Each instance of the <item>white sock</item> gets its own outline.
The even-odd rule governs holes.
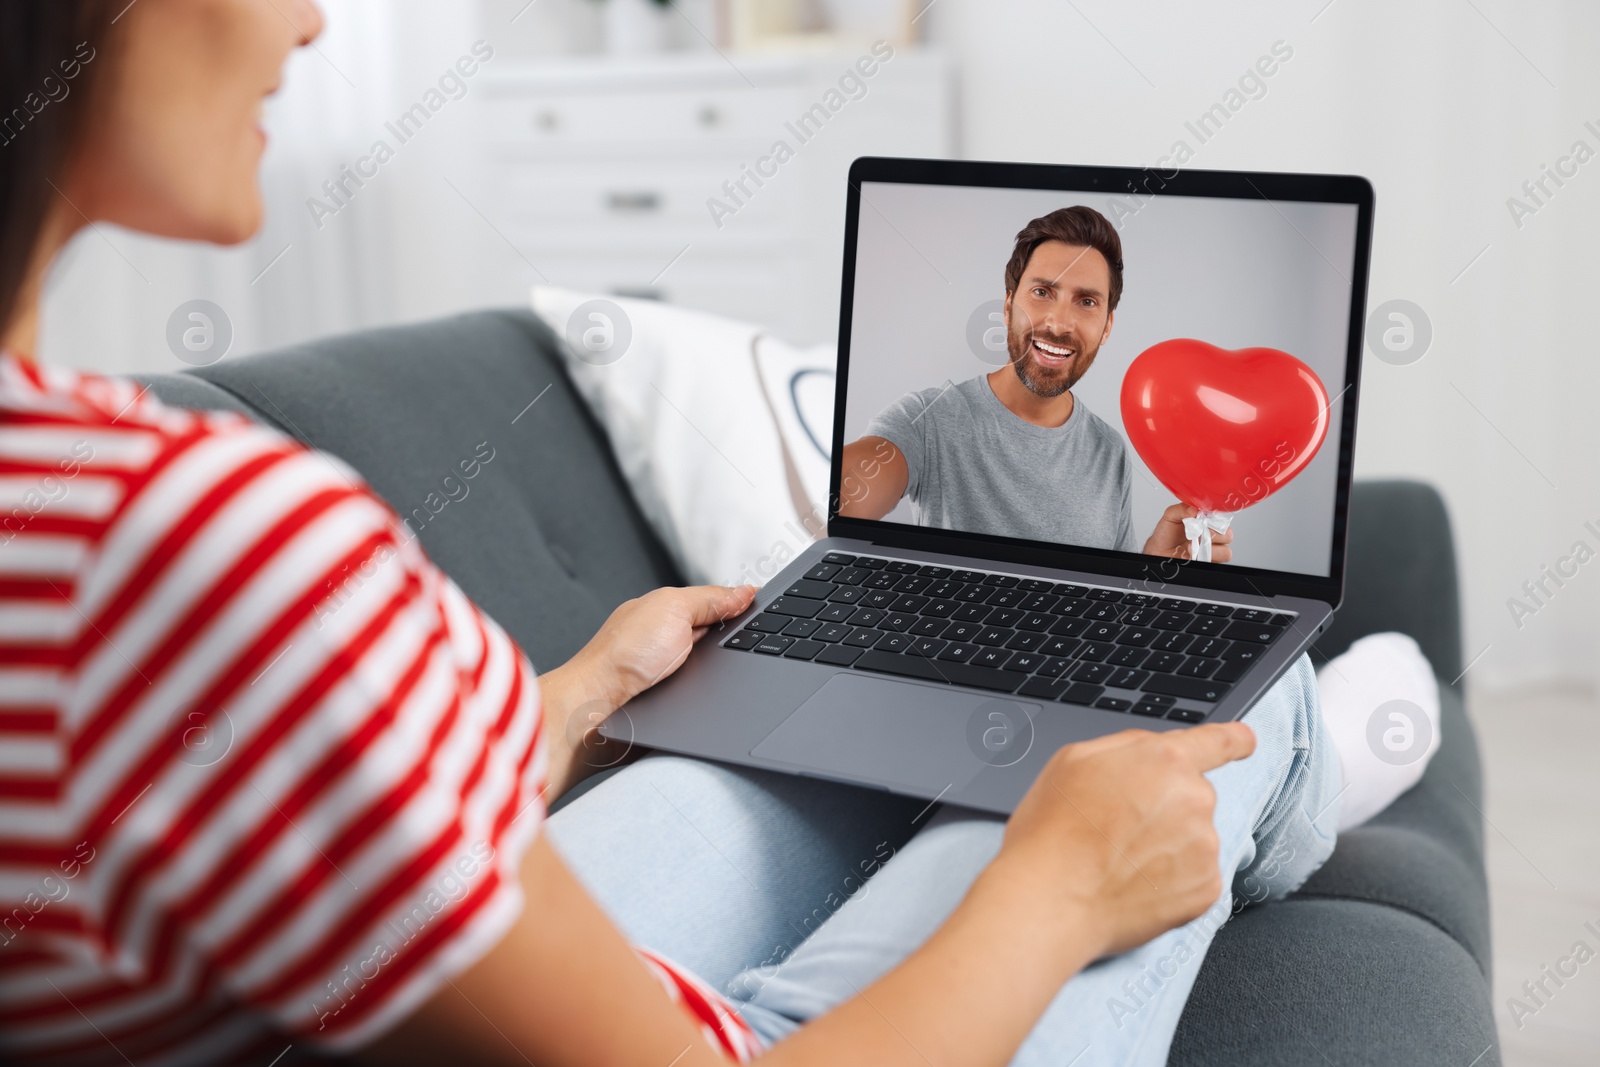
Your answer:
[[[1339,755],[1344,783],[1338,828],[1340,832],[1359,825],[1378,813],[1419,780],[1440,743],[1440,716],[1437,683],[1429,663],[1411,636],[1390,632],[1365,636],[1316,672],[1323,717]]]

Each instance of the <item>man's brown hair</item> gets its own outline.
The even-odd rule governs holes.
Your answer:
[[[1110,272],[1110,290],[1107,296],[1108,310],[1114,311],[1119,303],[1123,287],[1123,264],[1120,237],[1110,222],[1098,212],[1086,206],[1074,206],[1059,209],[1029,222],[1016,236],[1014,250],[1005,270],[1005,292],[1011,295],[1021,282],[1022,275],[1035,249],[1044,242],[1054,240],[1099,251],[1108,263]]]

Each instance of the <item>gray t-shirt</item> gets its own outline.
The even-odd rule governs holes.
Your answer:
[[[1121,437],[1075,396],[1072,414],[1061,427],[1040,427],[1015,415],[995,396],[984,374],[969,380],[911,392],[873,418],[865,432],[892,442],[905,457],[909,470],[907,489],[919,525],[1086,547],[1139,551],[1132,525],[1130,460]]]

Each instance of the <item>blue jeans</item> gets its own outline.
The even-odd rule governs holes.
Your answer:
[[[551,817],[547,832],[574,872],[631,941],[666,956],[724,992],[752,1028],[771,1044],[866,986],[911,954],[948,916],[1001,845],[1003,819],[950,805],[932,812],[925,802],[795,777],[658,754],[620,771]],[[1320,721],[1313,670],[1303,655],[1245,717],[1259,739],[1253,756],[1213,771],[1221,870],[1230,889],[1200,918],[1127,953],[1092,964],[1063,987],[1012,1061],[1018,1065],[1163,1064],[1189,991],[1216,930],[1240,907],[1286,895],[1301,885],[1333,851],[1341,785],[1337,756]]]

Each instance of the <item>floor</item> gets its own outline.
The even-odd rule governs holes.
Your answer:
[[[1486,769],[1487,860],[1492,910],[1496,1011],[1506,1067],[1589,1067],[1600,1062],[1600,832],[1600,699],[1593,691],[1549,689],[1470,693],[1469,711],[1477,729]],[[1523,983],[1544,978],[1549,997],[1535,989],[1541,1006],[1522,989]],[[1542,969],[1568,971],[1559,987]],[[1507,999],[1515,997],[1531,1010],[1514,1012]]]

